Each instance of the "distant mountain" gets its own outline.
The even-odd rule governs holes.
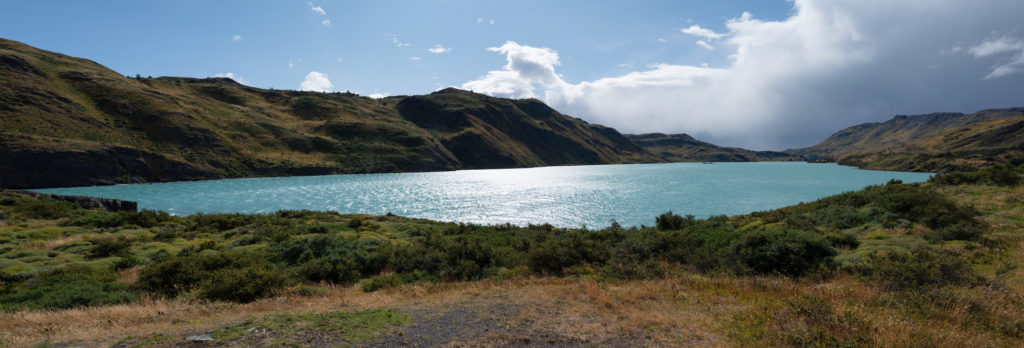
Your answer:
[[[420,171],[662,161],[614,130],[563,115],[536,99],[516,100],[498,98],[449,88],[427,95],[373,99],[352,94],[272,90],[249,87],[224,78],[128,78],[91,61],[42,50],[18,42],[0,39],[0,188],[27,188],[259,176]]]
[[[1019,164],[1024,158],[1024,108],[982,110],[973,114],[951,113],[939,113],[911,116],[896,116],[891,120],[879,123],[867,123],[847,128],[836,133],[817,145],[807,148],[789,150],[785,152],[819,161],[831,161],[871,169],[905,170],[910,171],[946,171],[977,168],[999,163]]]
[[[629,134],[625,136],[649,152],[659,156],[667,161],[678,162],[693,162],[697,161],[728,162],[775,161],[804,161],[803,157],[787,153],[770,151],[754,151],[738,148],[717,146],[706,142],[700,141],[686,134],[675,134],[652,133],[648,134]]]

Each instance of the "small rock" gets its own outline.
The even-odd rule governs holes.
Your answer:
[[[214,339],[209,335],[194,335],[192,336],[188,336],[186,339],[190,341],[199,342],[206,342],[211,341]]]

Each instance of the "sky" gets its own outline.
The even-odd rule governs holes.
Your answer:
[[[950,111],[966,112],[1024,104],[1024,0],[864,0],[622,1],[531,0],[509,1],[464,0],[370,1],[22,1],[0,0],[0,36],[52,51],[90,59],[126,75],[207,77],[226,76],[252,87],[352,92],[370,96],[425,94],[450,86],[502,97],[541,99],[564,113],[631,133],[686,133],[717,144],[776,150],[813,145],[841,128],[865,122],[885,121],[895,115]]]

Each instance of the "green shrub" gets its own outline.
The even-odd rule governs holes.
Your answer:
[[[131,245],[133,241],[131,239],[124,236],[117,236],[105,235],[91,238],[88,241],[93,244],[93,246],[90,252],[90,257],[95,258],[99,258],[119,255],[125,252]]]
[[[978,277],[965,260],[958,255],[947,251],[938,251],[926,246],[922,246],[907,252],[875,253],[868,256],[868,261],[854,268],[855,273],[861,277],[878,282],[887,289],[895,290],[930,287],[937,287],[958,284],[970,284],[978,281]]]
[[[198,290],[201,297],[209,299],[239,302],[250,302],[260,298],[274,295],[289,284],[287,275],[266,262],[264,257],[243,252],[226,252],[214,251],[174,257],[143,269],[137,282],[137,287],[160,295],[172,297],[184,291]]]
[[[79,307],[118,304],[133,302],[138,299],[129,292],[127,286],[119,283],[98,281],[93,279],[78,279],[61,277],[47,279],[14,291],[0,297],[0,304],[4,310],[10,310],[31,309],[35,310],[52,309],[66,309]]]
[[[288,285],[288,279],[281,273],[263,264],[255,264],[240,268],[223,268],[210,272],[209,277],[201,286],[201,295],[206,299],[247,303],[261,298],[273,296]]]
[[[89,211],[88,213],[70,222],[70,225],[75,226],[88,226],[104,228],[116,227],[122,225],[123,218],[121,214],[109,212],[97,211]]]
[[[35,199],[25,198],[17,201],[14,206],[12,212],[17,213],[30,218],[45,219],[54,219],[68,217],[72,211],[81,206],[68,202],[55,200],[47,198],[41,198]]]
[[[834,232],[830,233],[826,233],[824,237],[833,247],[837,248],[856,249],[860,244],[860,242],[856,235],[851,234],[847,233],[837,233]]]
[[[125,255],[113,264],[113,270],[118,271],[131,268],[137,266],[142,265],[146,262],[140,258],[134,255]]]
[[[956,240],[975,241],[979,241],[984,233],[984,228],[977,224],[962,222],[957,224],[940,228],[932,232],[925,236],[926,239],[933,242]]]
[[[828,241],[817,235],[808,232],[797,230],[760,230],[740,237],[726,249],[726,257],[734,262],[738,262],[741,270],[749,269],[756,273],[767,274],[775,273],[793,276],[798,276],[817,269],[823,265],[828,265],[832,257],[837,254]]]
[[[659,230],[680,230],[692,225],[695,221],[694,215],[687,215],[685,218],[681,216],[673,214],[671,210],[656,217],[656,228]]]
[[[377,276],[366,280],[361,283],[361,287],[364,292],[371,292],[383,289],[395,287],[402,285],[423,282],[440,282],[439,278],[426,272],[418,271],[408,273],[394,274],[382,276]]]

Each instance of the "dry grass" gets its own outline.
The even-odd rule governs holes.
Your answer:
[[[58,246],[73,242],[84,240],[87,236],[84,234],[76,234],[68,236],[52,239],[45,240],[35,241],[27,245],[24,249],[35,250],[50,250]]]
[[[45,342],[70,342],[85,346],[108,346],[123,339],[161,333],[179,337],[216,328],[265,314],[300,314],[392,308],[404,311],[439,311],[459,306],[510,305],[518,309],[514,314],[502,319],[506,325],[602,345],[701,346],[726,346],[751,345],[751,336],[756,338],[754,345],[786,343],[786,333],[821,329],[836,337],[846,337],[881,346],[1012,346],[1021,342],[1008,341],[975,323],[977,311],[969,301],[939,308],[944,313],[924,315],[908,312],[907,305],[894,300],[894,295],[845,275],[820,283],[769,277],[704,276],[681,272],[664,280],[609,282],[569,278],[535,278],[520,280],[465,282],[413,285],[365,294],[357,287],[329,287],[326,295],[305,297],[285,296],[244,304],[235,304],[144,299],[135,304],[57,311],[37,311],[0,314],[0,344],[22,346]],[[997,311],[993,317],[1014,318],[1020,307],[997,289],[965,288],[961,297],[992,302],[985,307]],[[792,300],[809,297],[820,299],[837,318],[850,321],[821,322],[821,318],[802,316],[788,305]],[[480,335],[481,344],[500,345],[503,338]]]

